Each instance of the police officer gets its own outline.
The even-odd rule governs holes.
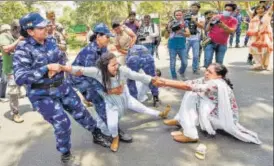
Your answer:
[[[129,51],[127,56],[126,59],[126,64],[130,69],[134,71],[139,72],[140,69],[142,69],[146,74],[154,77],[156,73],[155,68],[154,58],[146,47],[142,45],[134,45]],[[160,101],[159,100],[159,92],[158,88],[151,84],[150,83],[149,87],[153,96],[153,104],[154,108]],[[130,94],[137,99],[138,92],[137,89],[136,84],[134,80],[128,80],[127,82]]]
[[[33,106],[43,117],[47,121],[53,126],[56,139],[57,150],[62,153],[61,158],[62,163],[66,164],[74,162],[74,157],[72,156],[70,151],[71,147],[71,142],[70,138],[71,132],[71,123],[65,111],[66,111],[83,127],[92,133],[94,142],[106,147],[110,147],[110,142],[101,132],[96,123],[87,110],[82,104],[74,89],[64,81],[64,73],[59,71],[61,71],[60,64],[64,65],[63,52],[54,44],[49,40],[47,38],[47,26],[48,22],[38,13],[30,13],[20,19],[21,35],[25,37],[25,40],[19,43],[15,51],[13,64],[16,83],[20,85],[26,84],[27,88],[27,94]]]
[[[134,44],[136,40],[136,36],[131,30],[126,27],[125,27],[116,21],[115,20],[112,24],[113,31],[115,32],[116,36],[115,41],[115,45],[117,49],[122,55],[126,60],[126,65],[131,69],[134,71],[139,72],[140,69],[143,69],[147,75],[155,76],[155,67],[153,55],[148,50],[145,46],[139,45],[134,45]],[[131,95],[137,99],[138,92],[137,89],[136,84],[134,80],[128,80],[128,87]],[[158,102],[159,102],[158,94],[159,94],[158,88],[150,84],[150,88],[153,96],[153,102],[155,107],[157,103]]]

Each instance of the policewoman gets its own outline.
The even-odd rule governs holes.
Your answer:
[[[16,83],[21,86],[25,84],[27,87],[27,94],[33,106],[43,117],[43,118],[53,126],[56,139],[56,145],[57,149],[61,154],[61,161],[65,164],[74,162],[74,157],[72,156],[70,151],[71,147],[71,142],[70,138],[71,132],[71,123],[65,111],[70,114],[80,125],[92,133],[94,142],[106,147],[110,147],[110,143],[97,127],[96,121],[91,116],[87,110],[82,104],[74,89],[64,81],[64,74],[60,68],[60,64],[64,65],[64,53],[56,45],[56,43],[52,43],[47,37],[48,32],[47,29],[48,21],[43,18],[39,13],[30,13],[20,18],[21,35],[25,37],[25,40],[19,43],[15,51],[13,64]]]
[[[96,66],[96,61],[100,58],[103,53],[107,52],[107,46],[109,42],[109,37],[113,37],[108,28],[104,23],[100,23],[95,26],[93,30],[94,34],[90,37],[90,43],[79,52],[79,53],[72,64],[72,65],[79,66],[87,67]],[[105,122],[106,122],[106,118],[105,103],[103,99],[99,94],[98,91],[103,90],[103,87],[101,83],[96,80],[96,79],[84,76],[76,76],[70,75],[69,77],[69,81],[84,97],[87,101],[92,102],[95,106],[96,111],[100,118]]]

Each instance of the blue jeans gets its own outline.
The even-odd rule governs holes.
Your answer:
[[[241,30],[237,30],[237,31],[231,34],[230,33],[230,38],[229,42],[231,46],[233,43],[234,37],[236,32],[236,44],[237,46],[240,42],[240,40]]]
[[[246,34],[244,41],[244,45],[246,46],[249,40],[249,36],[247,35]]]
[[[154,55],[154,51],[155,47],[153,43],[147,43],[143,44],[140,44],[146,47],[151,55],[153,56]]]
[[[186,50],[185,48],[177,49],[170,49],[169,47],[170,63],[170,69],[171,75],[173,79],[177,79],[176,68],[176,58],[177,54],[179,55],[181,62],[181,66],[179,70],[180,75],[181,74],[184,74],[188,64]]]
[[[186,50],[188,55],[189,53],[190,48],[192,48],[193,58],[192,69],[193,71],[197,71],[199,66],[199,60],[200,44],[200,40],[187,40]]]
[[[224,57],[227,49],[227,45],[223,45],[214,43],[212,43],[208,44],[205,48],[205,65],[206,69],[212,62],[213,58],[214,51],[216,55],[215,56],[216,63],[223,64]]]

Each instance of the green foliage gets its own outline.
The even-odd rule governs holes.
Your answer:
[[[69,49],[74,50],[78,50],[86,46],[86,42],[84,41],[79,40],[76,38],[76,34],[70,33],[67,40],[68,45]]]
[[[12,20],[21,18],[21,17],[29,12],[27,8],[22,2],[17,2],[8,1],[0,3],[0,23],[4,23],[9,24],[13,21]],[[32,10],[33,10],[33,8],[29,8]]]
[[[63,13],[62,17],[59,18],[58,21],[59,22],[65,27],[68,28],[66,27],[70,27],[76,25],[76,11],[71,8],[67,6],[63,8]]]
[[[90,26],[91,26],[99,22],[103,22],[110,26],[113,19],[121,18],[126,16],[128,13],[128,9],[127,2],[123,1],[89,1],[91,2],[84,1],[80,1],[76,3],[78,4],[76,11],[76,20],[77,24],[84,24]]]

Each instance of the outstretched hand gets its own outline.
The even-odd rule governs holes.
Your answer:
[[[61,70],[65,72],[71,72],[72,70],[72,66],[70,65],[61,65]]]
[[[162,87],[165,86],[165,81],[158,77],[153,77],[151,82],[152,82],[153,85],[158,87]]]

